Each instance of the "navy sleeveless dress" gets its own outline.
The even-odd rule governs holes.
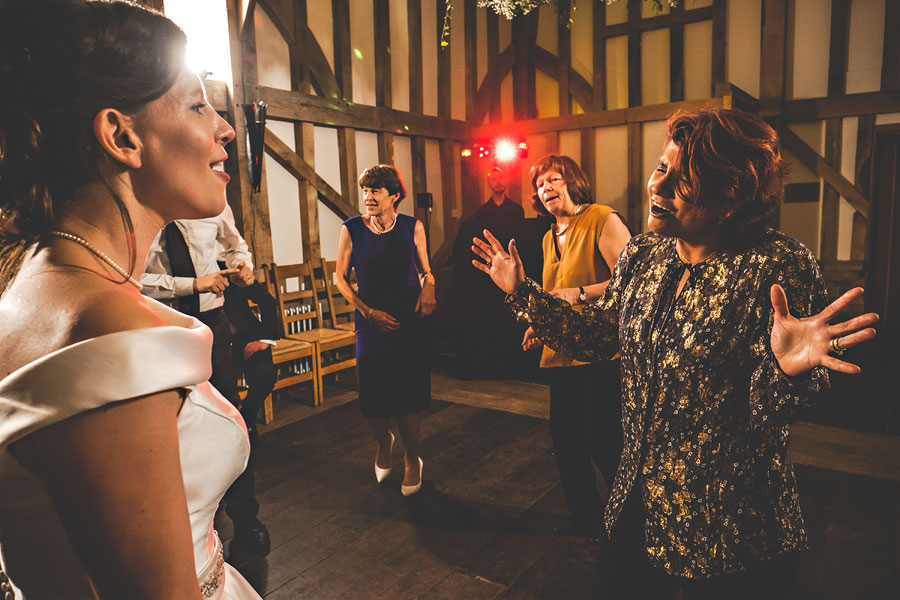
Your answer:
[[[422,318],[414,311],[421,290],[416,265],[414,235],[416,219],[399,213],[394,227],[388,233],[376,234],[366,226],[361,216],[355,216],[344,222],[352,241],[351,265],[356,271],[359,296],[369,307],[387,312],[401,323],[400,329],[390,332],[380,331],[357,310],[355,316],[357,340],[356,347],[359,401],[362,413],[367,418],[385,418],[412,414],[426,409],[430,402],[430,362],[432,354],[432,342],[427,319]]]

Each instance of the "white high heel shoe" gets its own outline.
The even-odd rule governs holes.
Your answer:
[[[420,456],[418,460],[419,464],[419,481],[417,484],[409,486],[405,485],[401,485],[401,492],[404,497],[410,496],[416,493],[421,489],[422,485],[422,474],[424,465],[423,461]]]
[[[374,469],[377,483],[382,483],[390,474],[392,470],[392,467],[384,468],[380,468],[377,463],[377,457],[373,468]],[[389,431],[391,438],[389,457],[390,457],[395,439],[393,433]]]

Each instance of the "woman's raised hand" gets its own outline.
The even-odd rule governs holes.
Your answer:
[[[784,290],[777,284],[772,286],[770,296],[775,315],[771,338],[771,348],[782,370],[788,375],[795,376],[806,372],[819,365],[846,374],[855,374],[860,372],[859,366],[837,359],[832,353],[838,356],[846,349],[867,341],[875,336],[875,330],[869,326],[877,322],[879,317],[874,313],[868,313],[834,325],[829,323],[864,291],[859,287],[849,290],[818,314],[810,317],[798,319],[790,315]]]
[[[518,254],[514,238],[510,243],[506,252],[500,243],[486,228],[484,234],[486,241],[474,237],[472,250],[483,262],[473,259],[472,264],[477,268],[488,274],[497,286],[510,295],[525,279],[523,264]]]

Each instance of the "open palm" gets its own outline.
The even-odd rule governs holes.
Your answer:
[[[878,321],[878,314],[868,313],[833,325],[829,322],[836,318],[846,307],[863,293],[863,288],[854,288],[845,293],[816,315],[798,319],[790,314],[784,289],[776,283],[770,290],[771,301],[775,315],[770,341],[772,350],[782,370],[792,376],[804,373],[819,365],[846,374],[857,374],[861,369],[856,365],[839,359],[831,353],[855,346],[875,337],[875,330],[870,326]],[[832,340],[836,340],[837,349],[833,345]]]

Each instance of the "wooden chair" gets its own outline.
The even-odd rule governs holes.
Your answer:
[[[332,329],[341,329],[355,332],[355,307],[347,301],[338,290],[335,284],[336,261],[327,261],[322,258],[323,283],[328,305],[331,324]],[[356,287],[355,270],[351,272],[350,282],[355,291]]]
[[[281,266],[274,263],[271,268],[271,275],[276,294],[283,329],[282,335],[289,338],[314,344],[316,349],[314,353],[316,374],[318,378],[318,393],[315,404],[320,404],[323,400],[323,391],[322,378],[326,375],[356,366],[355,349],[355,332],[324,327],[322,321],[318,295],[318,288],[312,264],[308,262]]]
[[[317,361],[315,355],[316,349],[313,343],[292,339],[285,337],[280,337],[272,348],[272,359],[276,370],[277,378],[272,392],[282,390],[308,381],[312,381],[314,402],[318,399],[320,394],[319,390],[320,380],[316,370]],[[277,293],[271,279],[270,270],[267,266],[254,270],[254,277],[265,286],[270,294],[277,300]],[[271,392],[264,401],[264,423],[269,425],[274,419],[274,413]],[[240,396],[242,400],[246,397],[246,390],[240,390]],[[251,308],[258,312],[258,307],[251,302]]]

